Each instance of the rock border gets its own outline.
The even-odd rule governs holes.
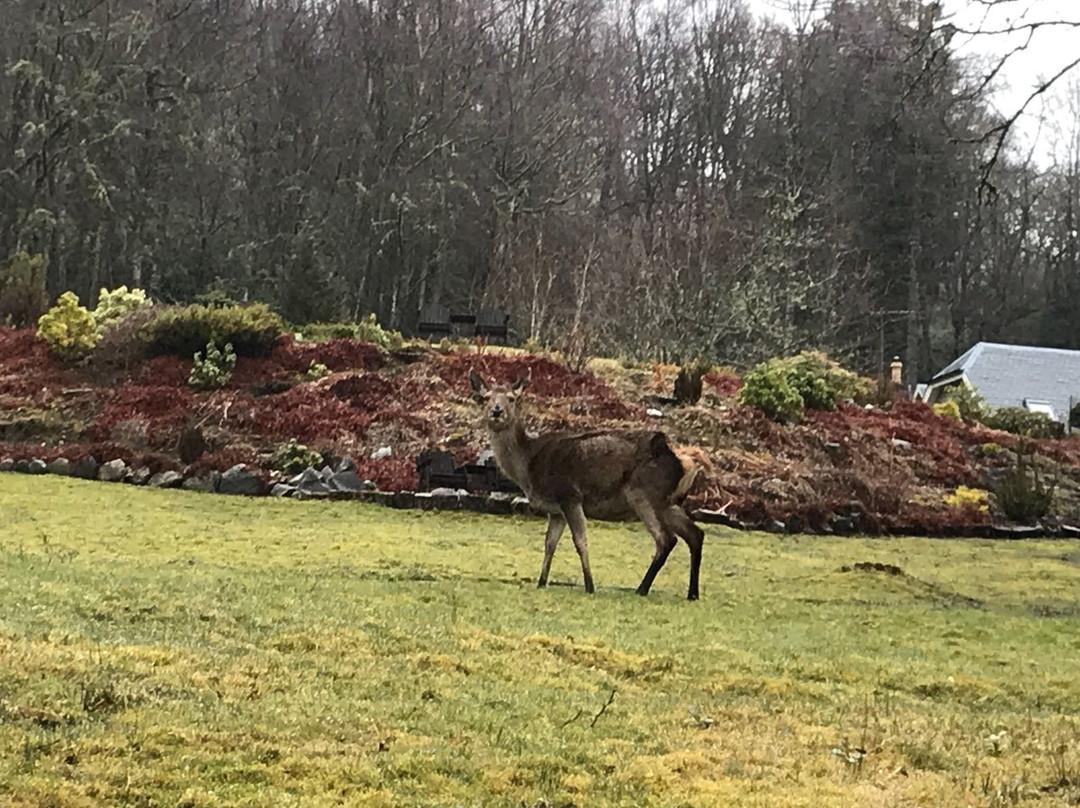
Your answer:
[[[152,474],[146,466],[132,470],[121,458],[100,463],[90,455],[73,463],[62,456],[47,463],[40,459],[18,460],[8,457],[0,459],[0,471],[36,475],[48,474],[155,488],[181,488],[185,490],[254,497],[268,496],[304,500],[351,501],[380,504],[391,508],[430,511],[464,511],[497,515],[519,515],[544,516],[543,512],[531,506],[526,498],[502,492],[479,494],[460,489],[439,488],[426,492],[403,491],[393,492],[381,491],[369,480],[362,480],[356,473],[356,464],[348,458],[319,470],[309,467],[286,479],[275,479],[269,483],[241,463],[223,472],[215,471],[187,477],[174,470]],[[946,526],[940,534],[931,535],[924,527],[912,524],[895,526],[882,535],[886,537],[912,536],[944,539],[973,538],[1012,540],[1048,538],[1080,538],[1080,527],[1069,525],[1005,525],[983,524]],[[793,519],[786,523],[774,520],[759,524],[746,523],[719,510],[697,509],[690,513],[697,522],[723,526],[742,531],[759,531],[788,535],[808,535],[861,536],[856,520],[849,518],[835,520],[831,530],[819,532],[808,531]]]

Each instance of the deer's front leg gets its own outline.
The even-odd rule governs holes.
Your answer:
[[[537,585],[544,588],[547,584],[553,556],[567,523],[564,517],[560,514],[550,514],[545,536],[544,557],[542,567]]]
[[[586,520],[581,502],[573,502],[563,506],[562,510],[571,531],[574,544],[581,561],[585,590],[590,594],[594,592],[594,586],[588,557]]]

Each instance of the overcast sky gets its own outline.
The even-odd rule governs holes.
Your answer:
[[[1000,88],[994,98],[1002,114],[1010,115],[1023,104],[1034,88],[1080,55],[1080,28],[1051,27],[1037,29],[1027,49],[1011,57],[999,80]],[[1080,21],[1080,0],[1006,0],[989,9],[985,3],[974,0],[944,0],[944,7],[952,22],[960,29],[998,29],[1026,22],[1057,20]],[[1045,158],[1053,149],[1058,137],[1054,130],[1068,129],[1072,123],[1065,99],[1066,80],[1080,84],[1080,67],[1056,84],[1056,93],[1047,93],[1044,100],[1038,100],[1029,107],[1029,112],[1019,123],[1019,133],[1024,139],[1034,143],[1040,157]],[[999,57],[1025,41],[1026,34],[970,37],[957,36],[953,43],[960,54],[967,55],[977,54],[988,58]],[[746,0],[755,12],[783,20],[787,19],[787,0]]]

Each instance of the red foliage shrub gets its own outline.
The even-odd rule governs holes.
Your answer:
[[[743,380],[739,377],[733,374],[712,371],[703,375],[703,381],[716,395],[727,398],[732,398],[737,395],[743,384]]]
[[[371,421],[370,415],[359,411],[329,393],[328,387],[315,385],[300,385],[278,395],[268,397],[254,401],[251,418],[251,426],[259,434],[286,439],[294,438],[301,442],[308,442],[320,439],[333,439],[360,433]]]
[[[194,476],[200,476],[210,471],[225,471],[237,464],[244,464],[248,466],[249,470],[265,479],[265,473],[261,468],[261,461],[255,450],[250,447],[242,446],[224,448],[217,451],[205,454],[188,466],[185,470],[186,474]]]
[[[44,388],[60,387],[70,374],[56,362],[44,341],[37,337],[33,330],[0,327],[0,395],[10,396],[14,398],[29,398]]]
[[[188,380],[193,364],[192,360],[178,358],[171,356],[160,356],[143,363],[133,375],[132,380],[134,384],[159,387],[163,388],[167,387],[186,390]]]
[[[413,458],[399,455],[395,455],[390,457],[377,460],[366,458],[357,460],[357,473],[361,478],[372,480],[382,491],[412,491],[416,489],[418,483],[415,462]]]
[[[330,370],[336,372],[353,369],[364,370],[376,370],[384,366],[386,360],[378,347],[372,344],[349,339],[336,339],[320,343],[297,343],[292,335],[287,334],[279,338],[269,357],[261,358],[239,357],[230,382],[230,386],[239,386],[274,380],[285,380],[307,371],[312,362],[323,364]]]
[[[500,354],[458,354],[446,361],[437,373],[457,394],[465,396],[471,393],[469,374],[473,370],[480,374],[489,385],[511,384],[522,377],[529,377],[529,394],[543,398],[560,398],[573,397],[583,413],[594,417],[618,419],[631,417],[632,412],[609,386],[590,373],[577,373],[545,357],[531,355],[521,356],[508,356]]]
[[[118,388],[110,394],[102,411],[95,420],[90,433],[95,440],[106,440],[114,426],[121,421],[138,420],[144,423],[151,441],[159,446],[163,440],[173,438],[188,416],[194,404],[194,397],[188,390],[163,385],[149,386],[127,383]]]
[[[355,408],[364,412],[373,413],[381,409],[391,402],[399,401],[399,387],[387,378],[373,373],[349,376],[334,382],[330,385],[329,391],[335,397],[350,404]]]

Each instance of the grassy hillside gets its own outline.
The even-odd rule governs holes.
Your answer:
[[[1057,805],[1080,798],[1080,548],[1068,542],[798,539],[711,529],[706,543],[701,602],[685,603],[687,553],[679,547],[647,600],[631,593],[651,555],[651,542],[640,528],[595,525],[590,537],[597,596],[570,587],[533,588],[541,557],[542,523],[535,520],[397,511],[353,504],[237,499],[15,475],[0,475],[0,804],[18,806],[615,806]],[[580,573],[568,538],[556,557],[555,580],[572,583]],[[897,565],[903,572],[848,569],[861,561]]]

